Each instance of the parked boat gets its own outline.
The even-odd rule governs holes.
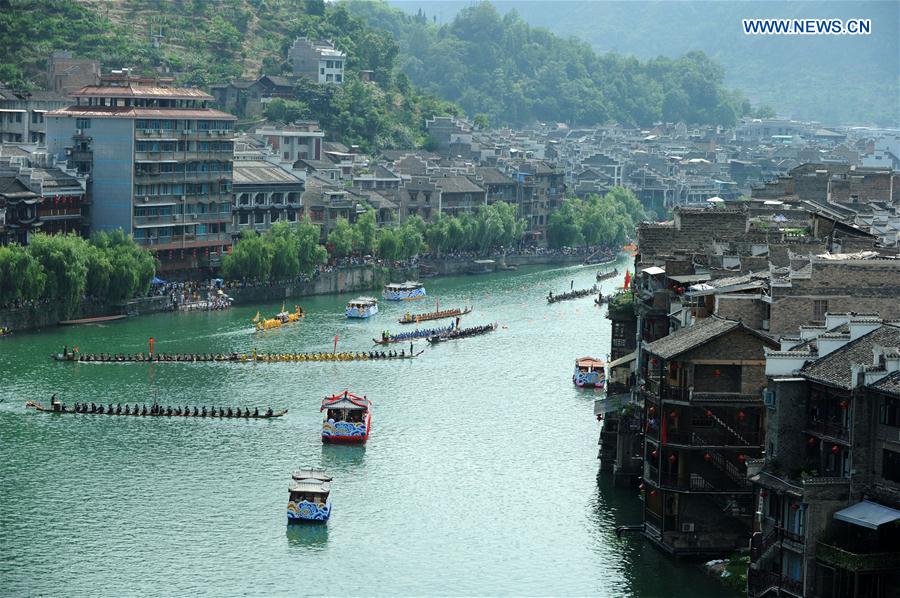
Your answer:
[[[270,408],[263,412],[256,408],[252,411],[248,408],[233,408],[229,407],[165,406],[154,404],[148,408],[146,404],[140,405],[121,404],[117,403],[114,407],[110,402],[107,406],[101,405],[76,402],[70,407],[52,397],[50,407],[45,407],[42,403],[34,401],[26,402],[25,407],[41,412],[64,414],[104,415],[150,417],[193,417],[223,419],[268,419],[282,417],[287,413],[287,409],[274,411]]]
[[[596,279],[598,282],[610,279],[616,277],[619,273],[616,267],[614,270],[606,272],[597,272]]]
[[[397,321],[401,324],[410,324],[433,320],[457,317],[471,313],[473,307],[459,308],[449,309],[417,314],[405,313],[403,317]]]
[[[575,290],[560,294],[554,295],[551,290],[547,298],[549,304],[551,304],[563,301],[581,298],[585,297],[598,292],[597,286],[593,285],[590,289]]]
[[[365,443],[371,430],[371,403],[366,396],[360,397],[347,391],[343,393],[324,398],[319,412],[324,412],[322,431],[322,441],[328,443]]]
[[[405,342],[427,337],[449,333],[455,328],[455,323],[452,323],[448,326],[443,328],[417,329],[411,332],[401,333],[392,333],[384,331],[381,340],[372,339],[376,345],[382,345]]]
[[[606,380],[605,365],[603,360],[590,357],[583,357],[576,360],[574,373],[572,378],[573,382],[576,386],[587,388],[604,388]]]
[[[256,330],[260,331],[278,328],[288,324],[299,322],[305,315],[300,306],[295,306],[295,312],[287,312],[283,304],[281,311],[271,318],[261,319],[258,311],[256,316],[251,320],[254,324]]]
[[[426,291],[423,285],[418,282],[407,281],[403,283],[392,283],[385,285],[383,292],[383,299],[390,301],[405,301],[421,299],[426,296]]]
[[[497,327],[497,323],[492,324],[467,328],[463,329],[458,329],[446,334],[433,336],[427,338],[427,343],[436,344],[447,341],[476,336],[488,333],[494,331]]]
[[[289,502],[287,508],[288,523],[319,522],[324,522],[329,519],[331,512],[331,506],[330,493],[332,477],[323,469],[317,468],[308,468],[294,472],[289,486]]]
[[[359,297],[348,302],[344,315],[348,318],[352,318],[361,319],[370,317],[378,313],[378,304],[377,299],[370,297]]]

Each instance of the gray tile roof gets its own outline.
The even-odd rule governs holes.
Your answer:
[[[665,359],[669,359],[699,346],[715,338],[742,326],[740,322],[726,319],[715,316],[711,316],[700,320],[692,326],[680,329],[667,336],[648,344],[643,349],[648,353],[653,354]]]
[[[898,397],[900,397],[900,371],[896,371],[870,386],[872,388],[880,392]]]
[[[233,181],[234,185],[290,184],[302,186],[302,181],[296,176],[274,164],[260,160],[236,160],[233,164]]]
[[[873,349],[876,344],[882,346],[897,346],[900,342],[900,327],[884,325],[879,328],[808,364],[801,369],[801,375],[810,380],[849,390],[853,388],[853,382],[851,378],[851,366],[856,365],[871,365],[873,358]]]
[[[438,187],[440,187],[443,193],[483,193],[484,189],[473,182],[465,176],[457,175],[455,176],[448,176],[436,178],[435,182]]]

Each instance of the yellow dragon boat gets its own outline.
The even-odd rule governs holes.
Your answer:
[[[298,322],[306,316],[300,306],[295,306],[295,312],[287,312],[283,304],[281,311],[272,318],[261,319],[259,311],[252,320],[257,331],[264,331],[279,328],[285,325]]]

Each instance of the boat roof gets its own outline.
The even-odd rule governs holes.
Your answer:
[[[576,365],[580,367],[603,367],[606,363],[601,359],[590,357],[583,357],[576,359]]]
[[[402,283],[390,283],[384,286],[387,288],[404,290],[421,288],[423,286],[420,282],[406,281]]]
[[[289,492],[296,492],[320,494],[328,494],[330,491],[330,482],[310,479],[311,480],[292,480],[289,486]]]
[[[320,412],[326,409],[348,409],[363,410],[367,409],[371,406],[371,402],[366,396],[360,397],[346,391],[345,392],[324,398],[321,405]]]
[[[377,299],[372,297],[362,296],[354,299],[348,302],[348,304],[356,304],[371,305],[377,303]]]
[[[325,469],[319,468],[305,468],[293,472],[292,479],[296,481],[305,480],[310,480],[331,481],[333,476],[328,475]]]

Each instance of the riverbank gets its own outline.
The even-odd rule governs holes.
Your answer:
[[[421,260],[417,265],[403,268],[391,268],[375,264],[342,267],[318,274],[315,279],[284,284],[238,287],[227,288],[227,292],[238,305],[261,302],[269,302],[308,296],[372,292],[379,290],[387,283],[419,279],[421,274],[428,272],[432,276],[454,276],[469,273],[475,265],[475,258],[449,258]],[[141,297],[118,305],[98,304],[85,304],[73,314],[65,314],[59,305],[48,303],[11,310],[0,310],[0,325],[16,331],[36,330],[56,326],[62,320],[125,314],[137,316],[169,311],[171,305],[169,297]],[[544,265],[573,265],[581,263],[586,257],[582,254],[519,254],[483,258],[485,262],[478,264],[479,270],[487,274],[521,266]]]

